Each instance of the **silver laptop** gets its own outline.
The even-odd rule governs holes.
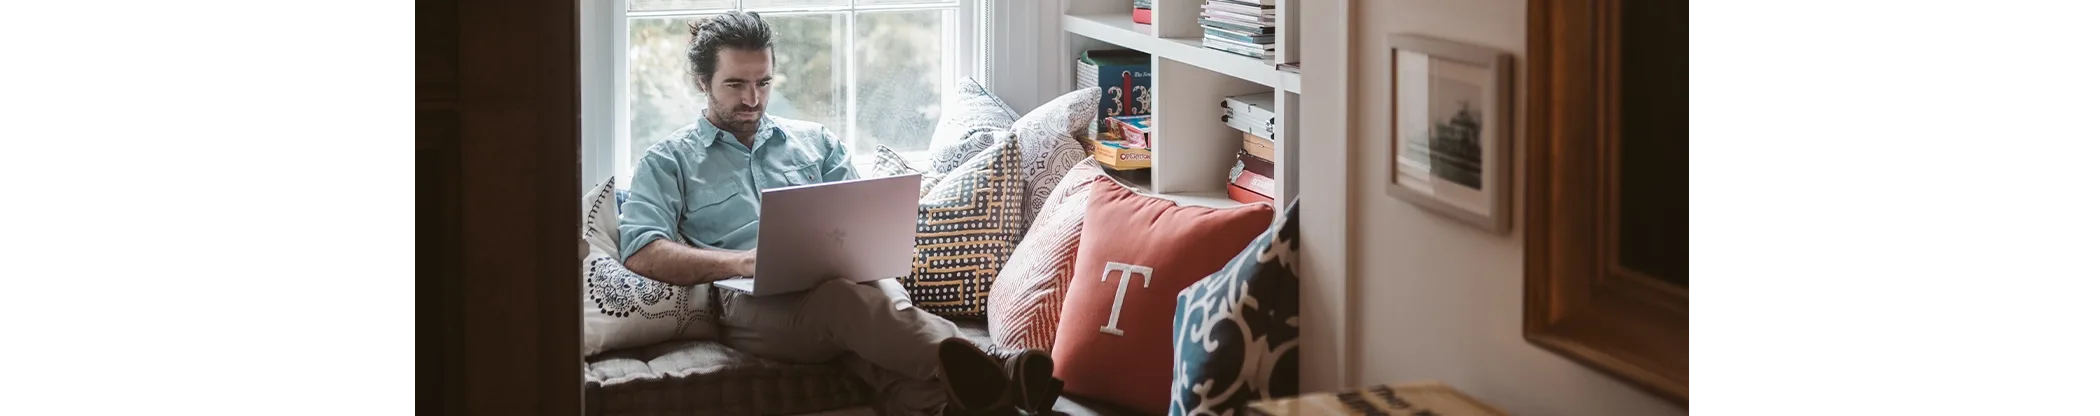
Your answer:
[[[858,283],[909,275],[915,250],[917,203],[921,175],[910,174],[769,189],[762,192],[755,276],[716,280],[715,286],[762,296],[805,291],[829,279],[844,279]]]

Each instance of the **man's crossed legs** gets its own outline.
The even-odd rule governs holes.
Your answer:
[[[878,287],[832,279],[804,293],[759,297],[719,289],[725,345],[766,358],[797,363],[822,363],[848,352],[847,367],[871,386],[879,397],[878,407],[885,415],[938,414],[947,402],[939,376],[941,370],[937,348],[942,341],[961,334],[952,322],[917,308],[896,309],[888,296]]]

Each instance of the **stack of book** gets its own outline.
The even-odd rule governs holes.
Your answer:
[[[1142,25],[1148,25],[1152,24],[1153,4],[1152,0],[1135,0],[1133,6],[1133,22]]]
[[[1090,135],[1098,135],[1102,130],[1103,120],[1109,117],[1148,115],[1152,112],[1152,98],[1150,92],[1152,81],[1151,56],[1138,51],[1118,49],[1084,51],[1077,60],[1075,90],[1098,87],[1100,91],[1099,108],[1089,126]]]
[[[1203,6],[1200,22],[1205,33],[1203,45],[1210,48],[1261,59],[1275,59],[1275,0],[1208,0]]]
[[[1114,171],[1130,171],[1150,168],[1152,139],[1151,115],[1138,116],[1110,117],[1104,120],[1106,126],[1093,144],[1093,158],[1106,169]]]
[[[1221,120],[1241,134],[1242,149],[1237,153],[1234,165],[1228,175],[1227,195],[1233,200],[1245,203],[1274,202],[1276,191],[1275,187],[1274,92],[1259,93],[1228,97],[1220,103],[1224,108]]]

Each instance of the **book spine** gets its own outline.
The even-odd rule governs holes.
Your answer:
[[[1133,22],[1141,24],[1153,24],[1153,16],[1152,9],[1146,8],[1138,8],[1133,10]]]
[[[1261,16],[1274,16],[1276,9],[1221,2],[1207,2],[1201,7],[1206,10],[1218,10],[1229,11],[1241,14]]]
[[[1273,52],[1274,44],[1258,44],[1228,39],[1209,34],[1205,34],[1205,41],[1212,42],[1216,42],[1224,45],[1236,47],[1243,50],[1258,50],[1266,52]]]
[[[1276,0],[1206,0],[1210,3],[1221,3],[1251,7],[1272,8],[1276,6]]]
[[[1233,40],[1253,44],[1263,44],[1265,45],[1274,43],[1274,35],[1249,35],[1220,30],[1208,27],[1203,27],[1206,37],[1213,36],[1223,39]]]
[[[1273,197],[1274,193],[1274,180],[1264,175],[1252,172],[1243,172],[1234,179],[1233,184],[1262,195],[1264,196]]]
[[[1205,10],[1200,14],[1204,17],[1219,20],[1258,26],[1274,26],[1275,24],[1273,16],[1266,17],[1236,13],[1222,10]]]
[[[1198,20],[1200,25],[1216,28],[1223,30],[1251,35],[1274,35],[1274,27],[1268,27],[1216,20],[1207,18],[1203,18]]]
[[[1267,160],[1274,160],[1274,145],[1273,140],[1248,133],[1243,133],[1243,150],[1249,154]]]
[[[1267,176],[1274,177],[1274,166],[1272,161],[1255,156],[1248,153],[1243,149],[1237,153],[1238,160],[1242,163],[1243,169],[1248,172],[1258,173]]]
[[[1274,203],[1273,198],[1246,189],[1237,185],[1227,184],[1227,193],[1229,198],[1237,202],[1252,204],[1255,203]]]
[[[1259,51],[1251,50],[1247,48],[1206,39],[1204,45],[1208,48],[1251,58],[1260,59],[1269,59],[1273,58],[1273,51]]]

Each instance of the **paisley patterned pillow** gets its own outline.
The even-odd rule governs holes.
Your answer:
[[[1175,360],[1170,416],[1228,414],[1252,401],[1298,395],[1299,280],[1295,268],[1297,264],[1297,204],[1295,200],[1285,209],[1283,222],[1256,239],[1222,270],[1180,291],[1173,320]]]
[[[1019,139],[1022,157],[1022,175],[1026,181],[1026,206],[1022,215],[1031,220],[1035,219],[1055,187],[1073,165],[1082,160],[1089,159],[1089,151],[1082,146],[1082,139],[1086,136],[1093,116],[1098,110],[1100,96],[1099,87],[1091,87],[1062,95],[1034,109],[1013,123],[1012,131]]]
[[[624,268],[617,258],[617,198],[613,182],[609,179],[588,192],[585,199],[585,229],[582,236],[584,293],[583,305],[584,337],[583,353],[588,356],[616,349],[642,346],[675,339],[714,339],[718,334],[712,299],[705,287],[674,286],[636,274]]]
[[[975,79],[964,78],[955,85],[955,101],[949,102],[936,125],[929,143],[930,164],[923,171],[929,174],[943,174],[953,169],[995,143],[999,136],[981,136],[980,133],[1009,130],[1020,116]]]

